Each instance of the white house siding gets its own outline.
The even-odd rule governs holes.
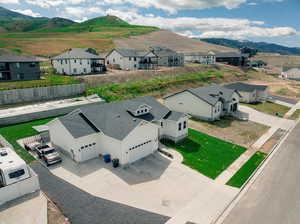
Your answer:
[[[300,68],[291,68],[290,70],[283,72],[282,73],[282,77],[284,78],[291,79],[300,80]]]
[[[53,146],[57,146],[62,150],[63,150],[68,154],[71,156],[72,156],[71,148],[72,149],[73,149],[75,145],[75,140],[73,137],[60,121],[57,119],[54,120],[48,124],[49,126],[49,131],[51,142],[55,145]]]
[[[109,65],[116,65],[120,66],[120,69],[125,70],[134,70],[139,69],[139,63],[141,59],[141,57],[124,57],[115,50],[114,49],[107,57],[106,64]],[[135,59],[137,60],[134,60]]]
[[[173,96],[169,97],[165,99],[165,105],[171,109],[172,110],[192,115],[192,116],[207,120],[213,120],[217,118],[218,114],[213,115],[213,106],[204,101],[192,94],[186,91],[185,92],[179,93]]]
[[[240,98],[239,96],[240,102],[248,103],[255,102],[256,100],[256,91],[250,92],[245,92],[239,91],[239,92],[241,96]]]
[[[57,72],[57,73],[64,74],[64,73],[70,75],[91,74],[90,73],[92,72],[91,67],[91,60],[89,59],[64,59],[60,60],[53,60],[53,66]]]
[[[176,142],[181,140],[187,136],[188,134],[188,116],[184,116],[177,121],[169,120],[165,120],[161,121],[160,134],[160,138],[167,138]],[[179,124],[181,124],[181,130],[179,130]],[[187,125],[185,126],[184,127],[184,122]]]
[[[123,164],[132,163],[155,152],[158,148],[158,132],[159,128],[157,125],[144,121],[142,121],[139,126],[138,126],[123,140],[122,145],[122,152],[124,152],[123,156],[120,161],[122,165]]]
[[[216,62],[216,57],[214,56],[208,55],[210,56],[198,55],[185,55],[184,57],[184,61],[187,63],[192,63],[209,64],[215,64]]]
[[[233,105],[237,103],[237,111],[238,109],[239,102],[240,98],[239,95],[235,92],[234,92],[231,98],[228,102],[224,103],[223,106],[222,116],[224,115],[228,115],[232,114],[231,107]],[[235,101],[232,100],[235,99]]]

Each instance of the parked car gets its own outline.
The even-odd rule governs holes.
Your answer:
[[[46,144],[47,145],[40,145],[36,147],[36,152],[39,158],[45,161],[45,162],[47,166],[52,165],[57,163],[62,162],[62,159],[60,155],[55,149],[55,148],[50,146]]]
[[[41,145],[41,143],[39,142],[30,142],[32,143],[28,143],[24,144],[25,149],[28,151],[33,151],[37,148],[36,147]]]

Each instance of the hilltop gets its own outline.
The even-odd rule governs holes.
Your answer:
[[[206,38],[200,40],[210,43],[233,48],[237,48],[239,49],[244,47],[248,47],[257,49],[259,51],[257,52],[268,53],[275,53],[283,55],[300,55],[300,48],[294,47],[288,47],[276,44],[269,43],[263,42],[256,42],[235,40],[220,38]]]

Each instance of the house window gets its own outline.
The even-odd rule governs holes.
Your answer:
[[[82,65],[82,60],[80,58],[80,65]]]
[[[75,64],[77,62],[75,58],[74,61]]]
[[[15,171],[11,173],[9,173],[9,177],[10,179],[17,178],[25,174],[25,170],[24,169],[20,169],[20,170]]]
[[[113,57],[113,61],[115,64],[115,59]]]
[[[137,59],[138,58],[134,57],[134,61],[137,61]]]
[[[65,64],[68,64],[68,62],[69,61],[65,60]]]
[[[178,130],[181,131],[182,129],[182,123],[179,123],[178,126]]]
[[[161,122],[161,127],[163,127],[163,122]]]
[[[185,120],[183,124],[183,129],[186,129],[187,127],[187,122]]]
[[[77,72],[77,69],[75,68],[74,67],[73,71],[76,75]]]
[[[129,61],[131,61],[131,57],[129,57]]]
[[[23,80],[24,78],[24,73],[20,73],[20,79]]]
[[[60,60],[61,66],[63,64],[63,60]]]
[[[87,72],[86,68],[83,69],[84,73],[86,73]]]
[[[35,67],[36,65],[36,63],[32,62],[32,64],[31,62],[29,66],[31,67]]]
[[[62,73],[65,73],[64,68],[62,68]]]
[[[16,68],[20,68],[20,63],[17,63],[15,64]]]

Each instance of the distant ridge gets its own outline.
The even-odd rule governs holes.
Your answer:
[[[242,41],[220,38],[205,38],[200,40],[210,43],[233,48],[238,48],[249,47],[254,48],[258,50],[258,52],[267,53],[275,53],[283,55],[300,55],[300,48],[294,47],[288,47],[276,44],[261,42]]]

